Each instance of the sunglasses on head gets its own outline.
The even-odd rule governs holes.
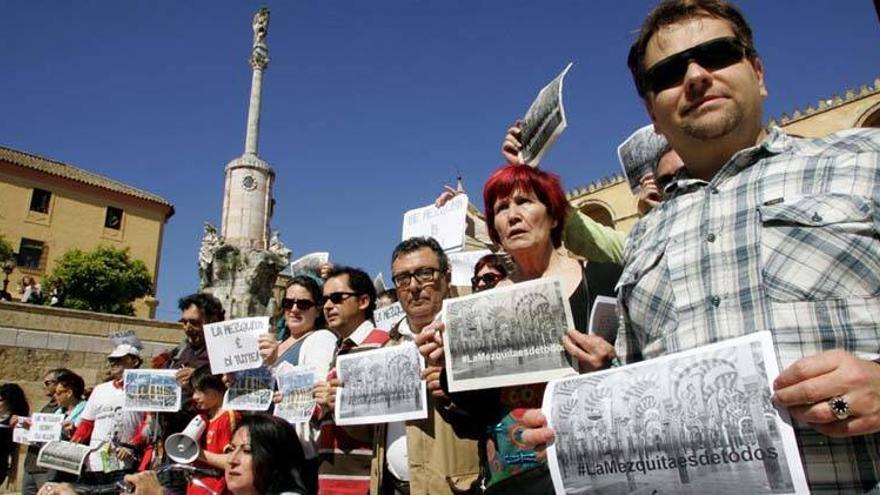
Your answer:
[[[324,300],[329,301],[334,304],[340,304],[347,298],[351,296],[358,296],[359,294],[355,292],[332,292],[334,293],[324,295]]]
[[[643,80],[643,88],[655,94],[659,92],[681,84],[691,62],[695,62],[702,67],[711,71],[718,70],[732,65],[743,59],[749,51],[736,37],[726,37],[708,41],[667,57],[646,70]]]
[[[316,304],[314,301],[306,299],[283,298],[281,304],[282,308],[285,310],[291,310],[295,306],[301,311],[306,311],[316,306]]]
[[[480,286],[480,282],[482,282],[484,286],[493,287],[503,278],[500,274],[490,272],[482,275],[472,277],[471,282],[473,287],[477,287]]]

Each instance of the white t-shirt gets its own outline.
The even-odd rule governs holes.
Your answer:
[[[113,455],[111,449],[111,442],[122,443],[129,443],[136,432],[144,417],[145,413],[122,410],[124,399],[124,389],[115,387],[111,381],[97,385],[90,396],[81,417],[82,419],[94,421],[94,425],[89,446],[96,450],[89,454],[86,464],[86,470],[90,471],[105,472],[115,471],[131,467],[129,463],[122,462]]]

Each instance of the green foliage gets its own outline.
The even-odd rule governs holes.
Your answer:
[[[76,249],[68,251],[57,261],[52,274],[49,278],[49,286],[57,281],[61,283],[66,294],[64,307],[105,313],[128,315],[134,315],[132,303],[135,299],[147,295],[151,289],[151,277],[144,263],[140,260],[131,260],[127,249],[117,249],[110,246],[100,246],[94,250],[87,252]]]
[[[0,235],[0,263],[10,260],[14,258],[14,252],[12,247],[10,243],[4,239],[2,235]]]

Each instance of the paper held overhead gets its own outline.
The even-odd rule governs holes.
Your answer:
[[[565,76],[573,64],[569,62],[559,75],[544,87],[540,91],[523,118],[520,139],[522,146],[520,156],[524,163],[536,168],[543,157],[567,126],[567,122],[563,104],[563,85]]]

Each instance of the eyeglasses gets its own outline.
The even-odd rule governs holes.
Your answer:
[[[332,292],[334,293],[324,295],[325,302],[329,301],[333,304],[337,305],[342,303],[347,297],[361,295],[355,292]]]
[[[57,381],[55,380],[44,380],[43,383],[44,386],[47,387],[53,386],[57,384]]]
[[[191,327],[199,327],[203,326],[203,321],[200,319],[190,319],[182,318],[178,320],[184,327],[190,326]]]
[[[420,284],[426,284],[434,282],[437,274],[441,270],[431,267],[423,267],[411,272],[403,272],[393,275],[392,279],[396,287],[401,288],[405,288],[409,287],[413,278]]]
[[[281,304],[282,308],[285,310],[291,310],[295,306],[301,311],[306,311],[316,306],[316,304],[314,301],[306,299],[283,298]]]
[[[740,61],[750,51],[736,37],[725,37],[704,42],[681,52],[672,55],[660,61],[646,71],[643,77],[642,87],[656,94],[661,91],[677,86],[682,82],[691,62],[695,62],[705,69],[712,71],[721,69],[732,65]]]
[[[665,194],[666,189],[669,184],[676,178],[676,174],[666,174],[662,175],[658,175],[655,179],[655,183],[660,192]]]
[[[110,365],[120,364],[124,358],[122,357],[111,357],[107,359]]]
[[[475,288],[480,286],[479,282],[482,282],[485,287],[490,288],[494,287],[498,282],[504,278],[503,276],[497,273],[492,272],[488,272],[482,275],[471,277],[472,288],[473,286]]]

